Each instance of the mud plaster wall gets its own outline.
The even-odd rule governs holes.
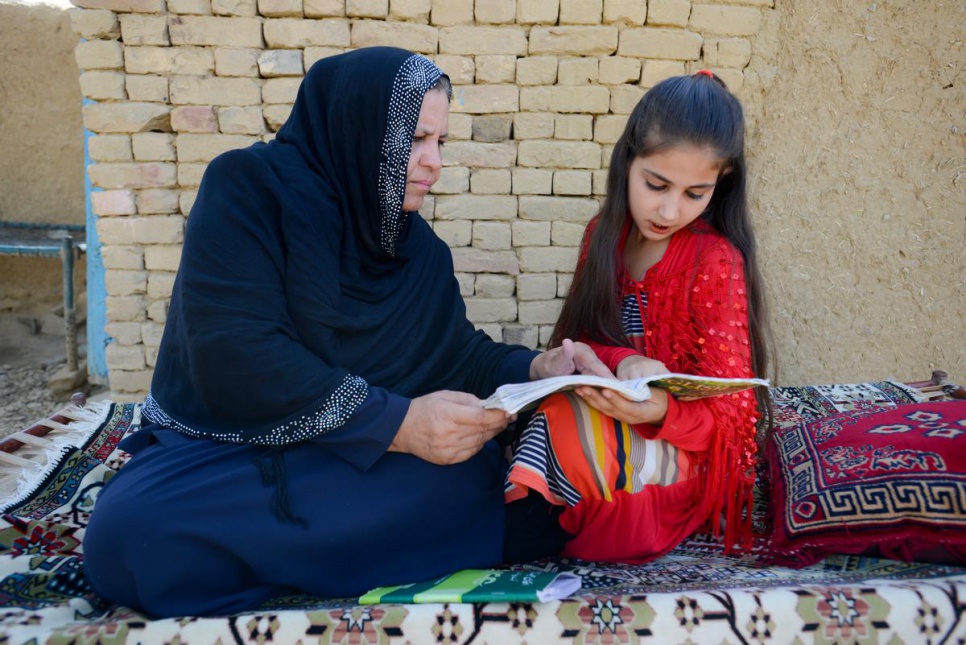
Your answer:
[[[85,216],[83,131],[79,72],[73,57],[78,38],[72,31],[67,12],[59,7],[6,3],[0,0],[0,158],[0,220],[83,224]],[[30,310],[37,305],[60,302],[62,291],[60,262],[57,258],[15,257],[0,255],[0,309]],[[83,256],[75,265],[77,288],[82,289],[85,268]]]
[[[966,5],[962,2],[803,2],[779,0],[755,42],[755,55],[746,73],[745,100],[753,119],[749,134],[751,186],[763,271],[766,277],[783,384],[808,383],[894,377],[905,381],[928,377],[931,369],[942,368],[961,384],[966,378],[966,118]]]

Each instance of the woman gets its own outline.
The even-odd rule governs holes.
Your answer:
[[[187,224],[184,249],[150,393],[142,409],[142,428],[122,445],[135,456],[102,491],[85,536],[85,561],[91,586],[109,600],[158,616],[199,615],[243,611],[279,594],[299,591],[326,597],[354,596],[378,585],[418,581],[463,568],[492,566],[502,560],[502,459],[493,439],[513,418],[500,410],[483,410],[480,402],[500,384],[579,371],[609,374],[586,345],[574,344],[542,354],[492,341],[467,321],[448,248],[416,212],[440,172],[450,93],[448,79],[426,58],[393,48],[371,48],[323,59],[306,74],[290,117],[273,142],[222,154],[209,165]]]

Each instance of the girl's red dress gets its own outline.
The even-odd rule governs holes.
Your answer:
[[[528,488],[539,492],[552,503],[566,507],[560,516],[561,527],[575,536],[565,547],[563,555],[592,560],[641,562],[662,556],[707,522],[715,534],[723,533],[727,550],[750,535],[750,514],[754,473],[756,421],[759,417],[752,390],[687,402],[670,397],[666,418],[661,426],[642,424],[629,427],[592,409],[572,393],[552,396],[539,407],[518,446],[507,480],[507,502],[526,496]],[[664,256],[638,281],[625,273],[623,242],[616,251],[621,285],[622,323],[634,349],[589,343],[612,371],[629,355],[643,355],[660,361],[672,372],[731,378],[752,376],[744,266],[740,251],[701,219],[672,236]],[[577,271],[582,266],[596,218],[588,226]]]

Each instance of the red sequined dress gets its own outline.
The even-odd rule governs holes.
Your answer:
[[[519,441],[507,478],[506,501],[526,496],[528,488],[539,492],[551,503],[564,506],[559,524],[574,536],[562,554],[592,560],[639,562],[661,557],[712,518],[724,518],[709,524],[715,534],[723,533],[726,547],[745,541],[750,532],[750,512],[756,448],[754,437],[758,412],[752,390],[693,401],[679,401],[670,396],[666,418],[661,426],[643,424],[628,426],[593,409],[571,392],[551,396],[542,403]],[[670,371],[720,377],[751,377],[752,373],[743,260],[738,250],[701,219],[673,235],[663,257],[637,282],[623,269],[623,242],[617,252],[622,287],[621,302],[622,324],[635,349],[589,344],[613,372],[626,356],[641,354],[662,362]],[[596,219],[589,223],[582,258]]]

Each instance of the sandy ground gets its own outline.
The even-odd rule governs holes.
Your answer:
[[[46,417],[61,408],[69,401],[70,395],[53,396],[47,386],[48,378],[66,363],[66,348],[62,319],[52,314],[41,315],[18,312],[1,312],[0,317],[0,436],[5,436],[13,432],[27,428],[35,421]],[[78,346],[82,359],[86,349],[86,330],[83,325],[78,328]]]

